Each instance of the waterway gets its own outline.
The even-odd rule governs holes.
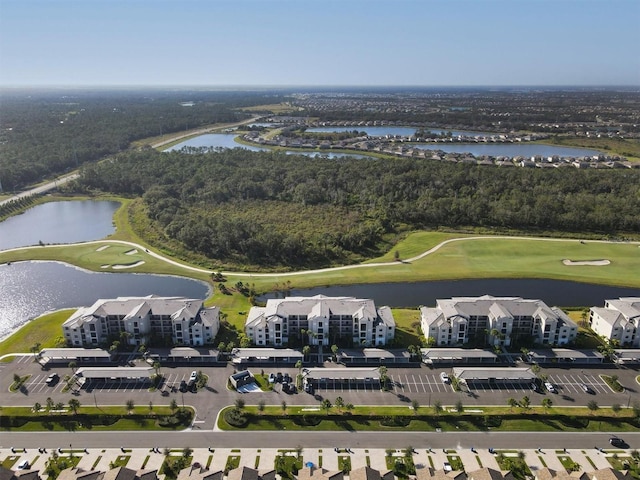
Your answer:
[[[38,205],[26,211],[22,214],[11,217],[0,223],[0,250],[26,246],[37,245],[41,242],[45,244],[72,243],[101,239],[113,233],[115,229],[113,222],[113,214],[120,207],[120,202],[87,200],[85,201],[68,201],[50,202]]]
[[[369,136],[383,137],[390,136],[412,136],[420,129],[413,127],[387,126],[358,126],[342,127],[338,126],[330,127],[316,127],[307,129],[308,132],[323,133],[330,133],[351,132],[355,131],[364,132]],[[425,127],[425,130],[437,134],[451,133],[452,136],[479,137],[498,135],[497,133],[459,130],[451,130]]]
[[[385,305],[396,307],[434,306],[437,299],[456,297],[489,295],[498,296],[514,296],[528,298],[541,299],[550,306],[604,306],[604,299],[609,299],[628,296],[640,296],[640,289],[606,286],[567,281],[543,279],[470,279],[472,280],[439,281],[408,283],[386,283],[323,287],[304,289],[294,289],[286,294],[296,296],[311,296],[320,294],[328,296],[348,296],[360,298],[373,298],[378,306]],[[283,297],[283,294],[271,293],[260,298],[261,302],[271,298]]]
[[[9,265],[5,264],[0,265],[0,337],[31,319],[53,310],[91,305],[100,298],[114,298],[120,296],[144,296],[153,294],[160,296],[181,296],[197,299],[205,299],[209,294],[209,287],[206,283],[182,277],[126,273],[100,273],[92,272],[57,262],[17,262]]]

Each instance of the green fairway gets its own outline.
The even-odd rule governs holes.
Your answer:
[[[72,309],[66,309],[43,315],[35,319],[28,322],[17,331],[0,343],[0,356],[11,353],[29,353],[32,346],[40,343],[40,348],[49,348],[59,346],[60,341],[64,346],[61,324],[76,310]]]

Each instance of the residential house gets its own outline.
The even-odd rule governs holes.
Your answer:
[[[436,346],[446,346],[463,345],[472,341],[476,343],[488,342],[491,346],[510,346],[514,341],[529,337],[538,345],[566,345],[576,339],[578,327],[563,311],[556,307],[548,307],[542,300],[526,299],[519,297],[495,297],[487,295],[479,297],[458,297],[437,300],[435,308],[421,307],[421,325],[424,337],[433,338]]]
[[[90,307],[79,308],[62,326],[65,339],[70,346],[86,346],[102,344],[115,337],[132,345],[150,344],[155,339],[162,339],[177,345],[201,346],[213,341],[219,330],[219,307],[204,308],[202,300],[179,297],[160,297],[151,295],[144,297],[119,297],[115,299],[100,299]]]
[[[390,307],[376,308],[373,300],[348,297],[328,297],[321,294],[311,297],[289,297],[282,299],[269,299],[265,307],[251,307],[245,325],[245,333],[254,344],[260,346],[284,346],[293,338],[305,340],[307,336],[311,345],[328,345],[348,341],[357,346],[383,346],[389,344],[395,336],[395,323]]]

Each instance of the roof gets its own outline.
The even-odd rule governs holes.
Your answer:
[[[534,361],[538,358],[561,358],[584,359],[590,358],[602,360],[604,358],[602,354],[594,350],[577,350],[561,348],[555,348],[553,349],[536,349],[529,351],[528,356]]]
[[[536,378],[536,375],[532,372],[530,368],[522,367],[453,367],[453,375],[458,378],[465,381],[474,380],[486,380],[490,379],[503,380],[532,380]]]
[[[416,476],[417,480],[466,480],[467,476],[464,471],[451,471],[447,472],[443,469],[436,470],[432,468],[428,467],[429,468],[416,468]]]
[[[367,348],[363,349],[346,349],[338,351],[338,356],[345,358],[352,358],[356,359],[361,358],[384,359],[405,358],[409,358],[410,356],[409,352],[405,350],[389,350],[374,348]]]
[[[318,379],[322,378],[337,379],[364,379],[369,378],[379,380],[380,375],[378,367],[345,367],[343,368],[309,368],[307,374],[307,378],[311,378]]]
[[[276,480],[275,470],[258,470],[244,466],[234,469],[230,470],[227,475],[227,480]]]
[[[84,367],[77,370],[75,375],[78,377],[89,378],[148,378],[152,375],[154,371],[153,367]]]
[[[451,348],[422,348],[421,351],[423,357],[434,359],[438,359],[453,360],[467,358],[491,358],[495,359],[497,355],[489,350],[477,349]]]
[[[246,322],[246,326],[258,326],[268,318],[287,318],[293,315],[305,315],[309,318],[328,318],[332,315],[347,315],[362,319],[368,319],[377,320],[390,326],[396,326],[390,308],[377,310],[372,299],[360,299],[353,297],[330,297],[322,295],[317,295],[310,297],[287,297],[283,299],[268,299],[265,307],[251,307]]]
[[[49,348],[41,350],[40,355],[52,359],[68,359],[70,360],[83,357],[100,358],[111,358],[111,354],[107,350],[96,348]]]
[[[468,480],[514,480],[514,476],[510,471],[506,470],[503,471],[485,467],[467,473]]]
[[[125,467],[118,467],[106,471],[103,476],[102,480],[135,480],[136,476],[136,471]]]
[[[622,313],[627,319],[638,317],[640,317],[640,297],[621,297],[618,299],[606,300],[606,302],[610,307],[615,309]]]
[[[108,316],[121,316],[126,319],[140,316],[144,317],[149,314],[169,316],[174,320],[195,320],[207,324],[212,324],[219,312],[217,307],[203,309],[203,300],[180,297],[161,297],[153,295],[141,297],[118,297],[114,299],[99,299],[91,307],[81,307],[75,312],[63,323],[63,327],[78,328],[85,322],[98,318],[104,318]],[[208,318],[207,312],[213,312],[212,319]]]
[[[349,476],[350,480],[394,480],[394,475],[392,471],[386,470],[381,472],[368,466],[364,466],[350,471]]]
[[[254,357],[260,359],[277,358],[298,357],[303,360],[304,356],[301,352],[291,349],[263,348],[236,348],[232,353],[235,358],[247,358]]]
[[[345,474],[341,471],[330,471],[323,468],[307,467],[302,467],[298,472],[297,476],[297,480],[343,480]],[[353,471],[351,471],[350,475],[350,479],[354,480]]]

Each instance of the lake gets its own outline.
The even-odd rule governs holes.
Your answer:
[[[378,306],[386,305],[397,307],[435,306],[436,299],[466,296],[479,296],[487,294],[495,296],[516,296],[526,298],[541,299],[550,306],[603,306],[606,299],[630,296],[640,296],[640,289],[635,288],[615,287],[567,281],[540,279],[470,279],[472,280],[439,281],[408,283],[387,283],[344,286],[320,287],[308,289],[293,289],[288,295],[303,296],[311,296],[319,294],[330,296],[350,296],[360,298],[373,298]],[[283,296],[273,293],[261,297],[260,301]]]
[[[106,201],[82,200],[84,201],[62,201],[50,202],[38,205],[28,210],[22,214],[11,217],[0,223],[0,251],[12,248],[36,245],[42,242],[46,244],[71,243],[102,239],[115,232],[112,215],[120,207],[120,202]]]
[[[413,136],[419,128],[415,127],[385,126],[359,126],[341,127],[337,126],[333,127],[319,127],[309,128],[305,131],[319,133],[330,133],[351,132],[355,130],[359,132],[364,132],[370,136]],[[429,131],[435,134],[441,134],[450,132],[454,136],[480,137],[496,135],[498,133],[457,130],[453,130],[433,128],[424,127],[424,131]]]
[[[259,147],[241,144],[234,141],[238,134],[207,134],[189,139],[163,151],[176,151],[185,147],[204,148],[242,148],[253,151],[270,151],[271,149],[264,147]],[[301,155],[314,158],[316,157],[337,158],[341,157],[356,158],[373,158],[363,154],[342,153],[338,153],[327,151],[306,151],[302,150],[296,151],[292,150],[288,150],[283,152],[288,155]]]
[[[575,157],[599,155],[601,152],[595,150],[539,144],[527,143],[484,143],[474,144],[452,143],[426,143],[422,144],[411,144],[411,146],[419,149],[430,150],[438,150],[450,153],[469,153],[475,156],[480,156],[487,155],[496,157],[501,156],[512,158],[517,156],[521,156],[527,158],[537,155],[545,157],[557,155],[561,157]]]
[[[122,273],[95,273],[57,262],[17,262],[10,265],[4,264],[0,265],[0,337],[32,318],[53,310],[91,305],[100,298],[114,298],[120,296],[144,296],[152,294],[160,296],[181,296],[198,299],[203,299],[209,296],[209,287],[205,282],[179,277],[144,274]]]

